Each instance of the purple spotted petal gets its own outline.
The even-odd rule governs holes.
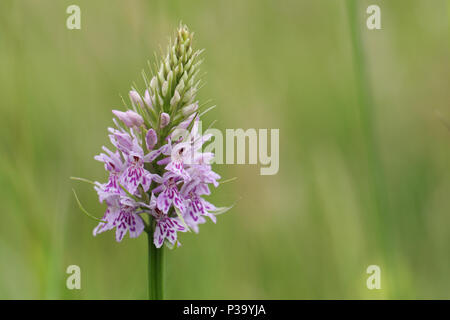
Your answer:
[[[121,210],[119,216],[117,217],[115,222],[116,226],[116,241],[120,242],[126,234],[129,230],[130,238],[136,238],[141,234],[144,229],[144,225],[142,220],[137,214],[133,213],[133,209],[130,210],[127,206],[127,208]]]
[[[163,244],[166,238],[173,246],[177,241],[177,232],[186,232],[187,230],[181,223],[178,218],[170,218],[166,216],[162,218],[157,221],[157,225],[154,234],[154,243],[156,247],[160,248]]]
[[[174,193],[173,202],[174,206],[180,210],[182,212],[184,212],[185,208],[183,199],[178,190],[179,189],[174,188]]]
[[[145,227],[143,222],[141,218],[136,214],[131,214],[129,220],[129,230],[130,236],[131,238],[135,238],[139,236],[141,234]]]
[[[122,241],[122,240],[126,233],[128,229],[128,225],[126,222],[126,216],[124,212],[122,210],[116,220],[116,241],[118,242]]]
[[[155,229],[154,234],[154,243],[157,248],[159,248],[163,245],[165,237],[165,235],[164,226],[160,225],[162,224],[158,222]]]
[[[162,211],[165,213],[167,213],[173,201],[175,194],[172,188],[167,188],[162,192],[160,193],[157,199],[157,207]]]
[[[206,221],[203,217],[196,214],[192,207],[189,205],[187,208],[183,217],[185,222],[189,228],[190,228],[196,233],[200,232],[199,231],[199,224],[202,224],[206,222]]]

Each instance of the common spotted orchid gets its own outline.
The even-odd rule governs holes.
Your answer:
[[[199,130],[201,109],[195,99],[200,83],[197,79],[201,51],[194,51],[192,45],[193,34],[184,26],[180,26],[172,45],[168,49],[167,54],[159,62],[158,72],[149,81],[144,77],[146,87],[142,97],[134,87],[129,93],[131,105],[123,111],[113,110],[114,127],[109,128],[109,140],[114,149],[103,147],[103,152],[94,158],[102,163],[109,176],[105,183],[93,182],[100,201],[106,204],[106,211],[93,231],[94,236],[109,230],[115,230],[115,240],[121,242],[128,232],[129,238],[137,238],[145,230],[149,237],[149,253],[152,266],[161,266],[163,244],[171,248],[180,246],[178,233],[192,230],[198,234],[200,224],[206,223],[207,218],[216,223],[216,215],[229,208],[218,208],[203,198],[211,194],[210,185],[218,187],[220,176],[212,170],[211,161],[214,157],[214,153],[202,152],[203,145],[210,140],[211,134],[202,135]],[[161,297],[155,288],[163,281],[157,277],[157,271],[152,267],[148,278],[151,282],[150,293],[152,297]]]

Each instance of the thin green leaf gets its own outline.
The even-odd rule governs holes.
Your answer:
[[[96,183],[90,180],[84,178],[76,177],[70,177],[71,180],[74,180],[83,182],[88,183],[94,185],[96,185]]]
[[[97,218],[89,213],[87,210],[85,210],[78,198],[76,193],[74,189],[72,189],[73,192],[76,200],[81,211],[87,215],[90,218],[94,220],[100,222],[105,223],[107,222],[102,220],[98,218]]]
[[[217,181],[220,183],[218,184],[223,184],[237,180],[237,177],[235,177],[221,181]]]
[[[217,107],[218,106],[214,105],[210,107],[205,110],[201,113],[200,114],[199,116],[202,117],[203,115]]]
[[[219,215],[224,213],[231,209],[235,204],[231,205],[233,206],[226,207],[222,207],[216,208],[218,209],[213,212],[211,212],[215,215]]]

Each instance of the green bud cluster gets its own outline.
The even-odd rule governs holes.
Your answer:
[[[204,50],[194,50],[193,45],[193,33],[184,25],[180,25],[176,33],[174,40],[171,40],[166,53],[158,62],[150,80],[144,75],[147,91],[142,103],[134,103],[132,98],[133,108],[144,117],[145,122],[154,128],[159,128],[161,124],[161,115],[170,116],[170,123],[172,128],[194,113],[198,111],[198,103],[194,101],[201,82],[199,75],[199,67],[202,61],[199,57]]]

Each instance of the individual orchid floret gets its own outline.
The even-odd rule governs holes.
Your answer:
[[[113,129],[109,129],[111,133],[110,138],[112,143],[123,153],[126,160],[126,164],[125,168],[120,176],[119,182],[126,190],[132,194],[135,194],[140,184],[143,188],[147,192],[151,184],[152,174],[144,168],[144,162],[149,162],[154,160],[159,155],[160,151],[153,151],[149,154],[145,156],[140,141],[133,133],[129,134],[126,132]]]
[[[158,187],[153,190],[156,193],[160,192],[157,198],[157,202],[156,202],[158,209],[165,213],[169,213],[168,212],[172,204],[182,213],[185,209],[183,200],[178,190],[176,179],[175,175],[171,173],[166,172],[163,177],[163,183]]]
[[[94,159],[98,161],[103,162],[105,166],[105,170],[109,171],[111,173],[117,173],[122,171],[123,169],[123,162],[119,152],[117,151],[113,152],[111,151],[107,148],[103,146],[102,149],[108,154],[102,153],[94,157]]]
[[[160,248],[163,244],[166,238],[173,247],[176,244],[178,247],[180,244],[177,238],[177,232],[187,232],[187,227],[183,226],[179,218],[173,218],[168,216],[160,211],[158,212],[159,211],[155,210],[158,214],[154,216],[156,220],[156,225],[154,233],[154,243],[157,248]]]
[[[136,213],[136,209],[141,205],[132,199],[125,196],[107,202],[108,207],[102,219],[105,222],[100,222],[93,231],[94,236],[102,232],[116,228],[116,241],[120,242],[129,230],[130,238],[136,238],[141,234],[145,226],[141,217]]]
[[[204,153],[200,152],[202,145],[211,138],[211,134],[207,134],[202,136],[198,133],[198,118],[194,120],[192,129],[189,135],[180,142],[171,148],[170,160],[165,168],[165,169],[178,175],[186,181],[191,177],[185,169],[191,165],[200,164],[207,164],[215,156],[211,153]]]
[[[142,218],[136,213],[136,209],[140,206],[131,199],[126,197],[121,197],[121,204],[119,213],[115,221],[116,229],[116,241],[120,242],[128,231],[131,238],[136,238],[141,234],[145,227]]]
[[[190,188],[182,188],[181,192],[185,201],[185,205],[186,209],[183,216],[185,221],[187,225],[197,233],[198,233],[198,225],[205,222],[204,217],[209,217],[215,224],[216,220],[216,216],[211,212],[217,211],[217,208],[212,204],[201,197],[202,195],[209,194],[209,189],[205,190],[201,185],[197,185]]]
[[[139,127],[143,125],[144,123],[142,116],[131,110],[128,110],[125,112],[120,111],[116,110],[112,110],[113,114],[123,122],[126,126],[130,128],[135,127]]]
[[[180,143],[175,145],[172,149],[171,153],[170,160],[165,169],[171,172],[176,174],[182,178],[186,181],[191,178],[185,169],[185,163],[189,163],[192,156],[192,149],[190,143]]]
[[[171,246],[177,245],[178,247],[180,244],[177,238],[177,232],[185,232],[189,230],[183,225],[181,220],[177,217],[170,217],[159,209],[157,205],[157,201],[156,197],[152,193],[150,203],[151,213],[156,221],[155,229],[153,237],[154,241],[154,245],[159,249],[167,238],[167,240]]]
[[[211,193],[207,184],[199,182],[193,181],[192,183],[183,185],[180,191],[185,201],[189,203],[195,207],[194,211],[199,214],[205,216],[210,217],[215,223],[216,219],[215,216],[211,216],[210,212],[214,212],[218,210],[215,206],[203,198],[201,197],[206,195],[210,195]]]
[[[150,186],[152,178],[152,174],[144,168],[144,158],[142,153],[137,153],[133,152],[128,155],[127,160],[127,167],[121,175],[119,181],[122,186],[127,189],[128,193],[135,194],[139,186],[142,186],[143,190],[147,192]]]
[[[141,184],[145,192],[150,188],[152,175],[144,167],[144,153],[140,143],[136,136],[132,132],[131,135],[126,132],[117,130],[111,128],[109,132],[113,133],[110,136],[111,142],[123,153],[126,160],[126,165],[119,179],[119,183],[132,194],[135,194],[139,186]]]
[[[108,182],[103,184],[96,182],[95,189],[99,196],[99,201],[102,202],[108,198],[118,195],[120,195],[121,191],[119,184],[119,178],[125,167],[121,157],[118,151],[114,152],[114,153],[105,147],[102,149],[108,154],[102,153],[99,155],[95,156],[95,159],[99,161],[104,162],[105,168],[109,173]]]

